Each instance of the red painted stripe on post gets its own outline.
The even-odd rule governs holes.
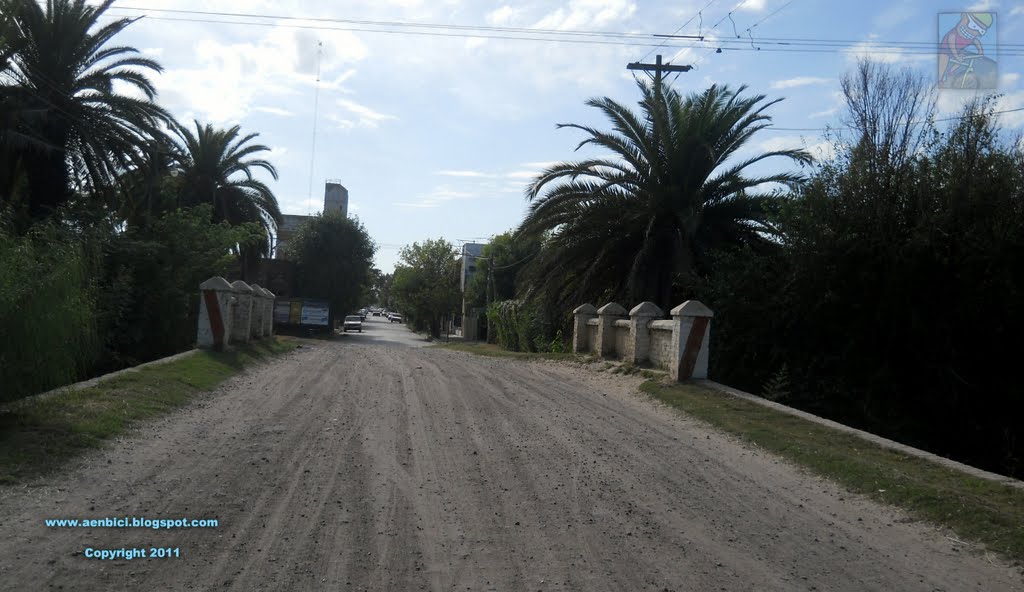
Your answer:
[[[680,370],[679,375],[680,379],[688,379],[692,377],[697,359],[699,355],[705,333],[710,321],[709,317],[695,317],[685,345],[685,349],[680,364]]]
[[[214,338],[214,346],[219,348],[223,346],[224,340],[224,325],[218,299],[217,292],[213,290],[204,290],[203,293]]]

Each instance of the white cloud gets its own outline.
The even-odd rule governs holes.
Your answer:
[[[256,106],[251,110],[255,111],[283,117],[294,117],[295,113],[286,109],[274,107],[260,106]]]
[[[434,208],[439,207],[449,201],[458,200],[471,199],[480,197],[478,193],[472,192],[454,190],[448,187],[443,186],[437,188],[426,194],[418,197],[418,201],[402,202],[397,202],[392,205],[403,207],[416,208]]]
[[[394,120],[398,119],[396,116],[382,113],[374,110],[371,108],[348,99],[337,99],[336,104],[346,111],[355,116],[354,120],[340,117],[334,114],[329,114],[328,117],[340,124],[344,122],[343,127],[352,127],[356,126],[372,128],[376,128],[383,121]]]
[[[771,83],[771,88],[775,90],[793,88],[818,84],[826,84],[834,81],[830,78],[805,76],[775,81]]]
[[[887,46],[880,42],[869,39],[855,44],[845,51],[849,62],[854,62],[865,59],[888,64],[905,63],[917,63],[936,60],[935,53],[909,53],[905,47],[899,47]]]
[[[1009,16],[1011,16],[1024,15],[1024,5],[1019,5],[1015,7],[1010,11]]]
[[[619,24],[624,20],[633,16],[636,10],[636,4],[627,0],[570,0],[566,8],[560,8],[550,13],[535,23],[534,28],[566,30],[594,27],[603,27],[615,24]]]
[[[998,99],[996,103],[996,111],[1003,111],[1024,108],[1024,90],[1005,94]],[[1010,113],[1004,113],[999,115],[999,121],[1005,126],[1011,129],[1015,129],[1024,128],[1024,111],[1015,111]]]
[[[981,0],[966,9],[966,11],[971,12],[979,12],[990,11],[998,7],[998,1],[994,0]],[[1010,14],[1013,14],[1012,10]]]
[[[811,113],[807,118],[813,119],[817,118],[830,117],[834,115],[839,112],[839,107],[833,107],[820,111]]]
[[[554,166],[560,163],[562,161],[544,161],[540,162],[533,162],[523,163],[522,166],[525,167],[538,170],[543,170]]]
[[[517,19],[518,16],[522,14],[522,9],[518,8],[514,8],[508,5],[503,6],[486,14],[486,22],[491,25],[496,26],[507,26]]]
[[[806,149],[819,161],[826,161],[832,159],[836,153],[836,148],[833,142],[823,141],[807,146]]]
[[[750,12],[760,12],[764,10],[767,4],[766,0],[747,0],[737,7],[737,11],[738,10]]]
[[[346,65],[366,59],[368,48],[350,32],[336,31],[320,36],[309,30],[274,28],[252,42],[226,42],[212,38],[203,38],[194,44],[194,58],[190,67],[170,68],[155,78],[162,100],[173,108],[187,108],[196,111],[202,119],[220,123],[240,120],[253,109],[255,101],[268,97],[284,97],[302,94],[315,84],[318,51],[322,50],[320,69],[322,77],[331,81],[326,85],[339,84],[352,75],[348,71],[334,78],[336,72]]]
[[[516,171],[508,173],[505,176],[510,179],[516,179],[531,180],[538,176],[538,171]]]
[[[439,171],[435,174],[446,176],[472,178],[492,178],[494,175],[478,171],[462,170],[445,170],[443,171]]]

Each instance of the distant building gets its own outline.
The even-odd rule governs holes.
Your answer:
[[[476,272],[476,263],[478,258],[481,257],[485,244],[473,243],[465,243],[462,248],[462,267],[461,290],[464,293],[470,280]]]
[[[274,259],[287,259],[287,242],[292,238],[300,226],[314,216],[285,214],[282,223],[278,228],[274,249]],[[337,181],[329,180],[325,186],[323,213],[340,212],[342,216],[347,217],[348,203],[348,190]]]
[[[345,217],[347,217],[348,203],[348,190],[336,180],[327,180],[325,188],[325,195],[323,212],[326,213],[334,211],[339,211]]]
[[[477,271],[477,262],[481,258],[483,249],[487,245],[476,243],[465,243],[462,248],[462,263],[461,290],[463,294],[462,309],[460,324],[462,336],[469,340],[475,340],[480,338],[480,320],[482,316],[482,309],[469,309],[465,297],[466,289],[470,281]]]

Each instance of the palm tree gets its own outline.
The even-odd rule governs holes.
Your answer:
[[[277,169],[266,159],[249,157],[270,151],[268,146],[249,143],[260,134],[253,133],[240,137],[240,127],[236,125],[228,129],[218,129],[209,124],[203,125],[195,121],[195,133],[182,126],[175,127],[182,144],[178,150],[179,167],[177,171],[181,179],[182,205],[212,204],[213,208],[213,223],[226,222],[230,224],[258,223],[263,228],[264,236],[260,244],[240,247],[244,275],[248,275],[258,258],[269,254],[269,237],[283,219],[275,196],[268,186],[253,175],[256,169],[262,169],[277,181]]]
[[[778,101],[764,102],[764,95],[741,96],[746,87],[711,86],[705,92],[684,97],[668,87],[638,83],[642,94],[640,115],[610,98],[590,99],[587,104],[600,110],[612,123],[613,133],[577,124],[559,124],[585,132],[588,136],[576,148],[591,145],[613,153],[611,157],[560,163],[543,171],[527,189],[527,198],[532,202],[519,233],[546,236],[544,246],[527,271],[542,291],[570,302],[585,298],[621,298],[633,303],[649,299],[668,309],[672,306],[673,284],[679,278],[688,278],[710,250],[728,244],[764,245],[775,232],[767,217],[775,195],[757,190],[768,183],[795,184],[803,177],[791,172],[747,176],[747,168],[776,155],[804,164],[812,159],[802,150],[771,150],[738,160],[735,155],[755,133],[769,125],[770,117],[763,112]]]
[[[160,125],[171,117],[153,101],[157,92],[146,74],[161,71],[161,66],[131,47],[115,45],[110,42],[135,20],[119,19],[101,26],[97,22],[114,0],[105,0],[97,5],[87,5],[84,0],[47,0],[44,7],[31,0],[9,0],[18,41],[17,48],[9,56],[9,67],[2,82],[6,95],[14,95],[26,110],[39,115],[20,127],[21,136],[35,139],[50,149],[19,150],[15,153],[28,181],[29,209],[34,219],[48,215],[70,198],[73,192],[93,191],[112,183],[119,173],[138,165],[140,146],[161,133]],[[128,89],[139,96],[124,93],[121,89]]]

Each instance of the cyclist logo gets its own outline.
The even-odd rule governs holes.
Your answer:
[[[962,13],[939,13],[938,88],[965,89],[995,89],[998,81],[996,61],[988,56],[995,55],[995,51],[987,52],[982,38],[987,38],[990,47],[996,45],[996,14],[992,12],[966,12]]]

